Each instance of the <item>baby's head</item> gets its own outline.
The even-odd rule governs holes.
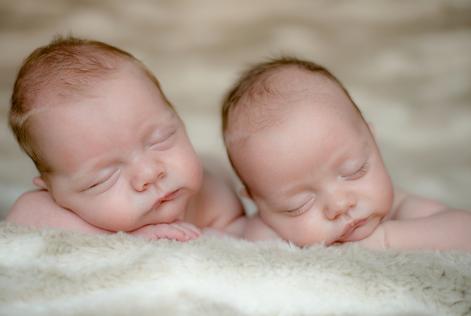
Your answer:
[[[33,183],[49,191],[57,204],[74,212],[90,224],[112,231],[131,231],[147,224],[171,222],[181,218],[195,193],[199,191],[202,179],[202,167],[188,139],[183,123],[161,90],[158,81],[144,65],[130,54],[105,43],[74,38],[59,38],[48,45],[36,49],[24,62],[19,72],[14,86],[9,117],[11,127],[20,145],[35,163],[40,174]]]
[[[282,58],[256,65],[244,73],[224,100],[222,114],[224,139],[230,161],[245,187],[247,193],[256,204],[261,218],[283,238],[299,245],[308,245],[321,242],[328,243],[361,240],[370,234],[392,207],[393,193],[392,184],[369,126],[343,86],[328,70],[314,63],[293,58]]]

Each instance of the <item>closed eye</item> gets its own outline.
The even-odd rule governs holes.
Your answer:
[[[107,190],[115,183],[118,178],[120,173],[118,168],[118,170],[117,170],[94,182],[83,190],[81,191],[93,192],[97,193],[99,192],[103,192]]]
[[[149,148],[155,150],[163,150],[168,148],[171,144],[171,142],[176,134],[177,130],[175,129],[167,133],[158,137],[152,141]]]
[[[300,206],[293,209],[288,210],[284,211],[284,213],[290,216],[298,216],[303,214],[308,211],[311,207],[315,199],[315,197],[311,197],[304,203]]]
[[[355,180],[359,179],[364,176],[367,172],[369,168],[369,163],[367,162],[365,162],[361,167],[352,174],[345,177],[348,180]]]

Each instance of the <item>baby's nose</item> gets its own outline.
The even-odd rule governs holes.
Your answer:
[[[330,220],[335,220],[340,216],[348,212],[351,208],[355,206],[356,202],[353,194],[346,192],[341,192],[337,191],[330,194],[327,202],[325,206],[325,216]]]
[[[137,162],[133,172],[132,185],[136,191],[141,192],[146,190],[157,182],[162,179],[166,176],[166,172],[164,167],[162,163],[154,161],[148,160],[141,160]]]

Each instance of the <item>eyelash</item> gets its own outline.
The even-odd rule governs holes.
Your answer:
[[[170,133],[166,135],[162,138],[153,142],[150,146],[150,148],[155,149],[163,149],[158,147],[164,144],[169,140],[173,137],[172,136],[176,134],[176,130],[175,130]]]
[[[85,189],[85,190],[89,190],[94,188],[98,186],[104,182],[105,181],[97,183],[96,183]]]
[[[309,208],[307,206],[315,199],[313,198],[312,198],[308,200],[308,201],[298,208],[297,208],[290,210],[284,212],[291,216],[298,216],[306,212]]]
[[[112,179],[118,172],[119,171],[114,171],[110,176],[106,178],[101,181],[95,183],[90,186],[84,190],[82,191],[88,191],[96,188],[103,184],[104,184]]]
[[[349,180],[355,180],[360,178],[365,175],[368,170],[369,166],[368,162],[365,162],[361,167],[361,168],[356,171],[351,175],[347,177],[345,177]]]
[[[301,208],[292,210],[286,211],[286,213],[293,217],[298,216],[306,212],[302,209],[304,208],[302,206]]]

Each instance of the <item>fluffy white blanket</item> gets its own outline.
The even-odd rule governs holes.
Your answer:
[[[1,222],[0,227],[0,315],[471,315],[471,254],[454,252],[398,252],[388,251],[376,252],[349,245],[327,248],[320,246],[301,249],[282,242],[254,243],[228,238],[205,236],[192,242],[182,243],[163,240],[150,242],[122,234],[110,236],[98,235],[84,235],[51,230],[36,231]]]

